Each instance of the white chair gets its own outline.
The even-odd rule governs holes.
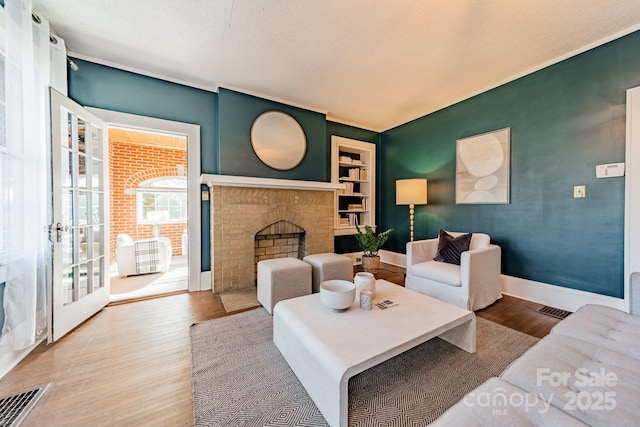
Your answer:
[[[165,237],[160,237],[135,241],[129,236],[125,234],[118,234],[116,242],[116,258],[118,269],[118,273],[122,277],[140,274],[166,272],[169,268],[171,262],[172,250],[171,241]]]
[[[500,272],[501,268],[501,247],[490,244],[490,238],[487,234],[473,233],[470,242],[469,250],[461,254],[460,265],[451,264],[434,260],[438,249],[439,238],[411,242],[407,243],[407,259],[405,284],[406,288],[425,294],[446,302],[474,311],[486,307],[502,297],[501,292]],[[465,233],[448,233],[455,238]]]

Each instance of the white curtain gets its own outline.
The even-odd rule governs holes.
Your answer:
[[[34,344],[36,337],[46,331],[46,271],[49,248],[47,228],[50,191],[47,176],[48,143],[47,132],[48,97],[47,90],[50,78],[50,59],[49,24],[44,18],[32,19],[31,0],[6,0],[3,15],[4,29],[0,29],[0,49],[4,58],[4,80],[6,115],[4,123],[3,148],[0,175],[0,198],[2,202],[0,218],[0,252],[6,267],[4,298],[3,304],[5,320],[0,337],[0,352],[21,350]]]

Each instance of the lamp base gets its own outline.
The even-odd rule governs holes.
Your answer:
[[[411,242],[414,241],[414,204],[410,204],[409,207],[410,227],[410,240]]]

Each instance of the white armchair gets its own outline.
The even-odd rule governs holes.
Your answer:
[[[121,277],[140,274],[151,273],[166,272],[170,266],[172,253],[171,241],[165,237],[160,237],[135,241],[129,236],[125,234],[118,234],[116,242],[116,259],[118,268],[118,272]]]
[[[499,246],[490,244],[490,238],[487,234],[473,233],[470,242],[469,250],[461,254],[460,265],[451,264],[434,260],[438,249],[439,238],[411,242],[407,243],[407,258],[405,287],[438,299],[473,311],[486,307],[502,297],[501,292],[500,272],[501,268],[501,250]],[[455,238],[464,233],[448,233]]]

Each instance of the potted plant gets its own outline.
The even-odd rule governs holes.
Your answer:
[[[390,233],[394,230],[392,228],[380,233],[376,234],[371,226],[367,225],[364,226],[364,233],[356,224],[357,233],[355,236],[359,245],[363,252],[362,262],[364,271],[374,274],[376,273],[380,263],[380,258],[378,255],[378,251],[383,244],[388,240]]]

